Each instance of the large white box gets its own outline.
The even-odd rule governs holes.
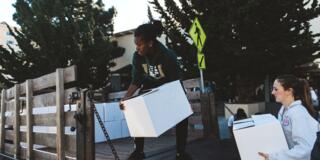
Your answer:
[[[105,140],[105,137],[99,123],[97,122],[95,122],[95,143],[102,142]]]
[[[245,119],[243,120],[235,121],[233,125],[233,131],[234,135],[240,155],[242,160],[258,160],[263,158],[257,154],[259,152],[270,153],[284,150],[288,150],[288,146],[281,126],[279,121],[275,117],[270,114],[266,114],[262,115],[253,115],[252,118]]]
[[[121,133],[122,138],[127,137],[131,136],[130,135],[127,124],[126,120],[122,120],[121,123],[121,128],[122,126]]]
[[[111,122],[104,122],[104,125],[106,129],[111,140],[115,139],[122,138],[122,130],[121,121],[113,121]],[[102,142],[106,141],[105,135],[104,134],[99,123],[97,121],[95,124],[95,143]]]
[[[123,101],[125,108],[124,113],[128,126],[131,137],[157,137],[183,120],[192,114],[193,112],[186,96],[183,88],[180,81],[174,81],[165,84],[148,92],[136,97]]]
[[[100,104],[95,104],[96,109],[102,121],[104,121],[105,118],[103,117],[105,116],[104,105],[103,103],[98,103]],[[98,123],[98,118],[97,120],[95,113],[94,115],[94,119],[95,123]]]
[[[124,116],[119,107],[119,102],[113,102],[111,103],[104,103],[104,113],[105,121],[116,121],[124,119]]]
[[[105,122],[105,126],[107,130],[111,140],[115,139],[122,138],[122,134],[121,129],[122,131],[121,121],[113,121],[111,122]]]
[[[126,125],[125,121],[124,116],[119,107],[119,103],[117,102],[114,102],[110,103],[103,103],[95,104],[97,110],[109,135],[112,140],[115,139],[127,137],[129,136],[129,132]],[[95,125],[95,141],[96,143],[105,141],[106,139],[104,133],[103,133],[100,125],[97,120],[96,115],[94,115]]]

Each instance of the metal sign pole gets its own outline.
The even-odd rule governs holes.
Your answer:
[[[198,69],[200,70],[200,81],[201,93],[204,93],[204,83],[203,74],[203,70],[202,69]]]
[[[202,28],[200,23],[198,19],[199,18],[195,18],[190,28],[189,33],[189,34],[197,48],[198,51],[197,56],[198,61],[198,65],[200,72],[200,81],[201,93],[205,93],[204,86],[203,69],[205,69],[205,58],[203,53],[201,53],[202,50],[206,39],[206,35]]]

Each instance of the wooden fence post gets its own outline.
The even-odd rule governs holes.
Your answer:
[[[56,133],[57,159],[60,160],[64,160],[65,158],[65,145],[62,143],[65,143],[64,118],[64,80],[63,69],[57,69],[56,72],[56,108],[57,110],[56,117],[57,135]]]
[[[76,138],[77,156],[77,160],[85,160],[85,156],[86,140],[85,134],[87,130],[86,127],[85,114],[86,116],[85,111],[86,102],[85,99],[85,92],[81,91],[80,104],[76,103],[77,107],[76,111],[78,115],[82,116],[82,119],[76,120]]]
[[[214,93],[209,93],[210,114],[210,119],[212,127],[212,130],[213,138],[215,138],[219,139],[220,136],[219,131],[219,127],[217,111],[215,102],[215,98]]]
[[[20,157],[20,85],[18,84],[16,84],[15,87],[14,105],[14,157],[15,159],[19,159]]]
[[[86,92],[86,101],[85,105],[86,121],[86,130],[85,134],[86,138],[86,148],[85,150],[86,160],[95,160],[95,155],[94,134],[95,134],[94,131],[95,124],[94,119],[94,113],[91,107],[88,94],[90,93]]]
[[[6,103],[6,90],[4,89],[2,90],[1,99],[1,114],[0,129],[0,149],[1,153],[4,153],[4,144],[5,132],[4,127],[5,123],[5,119]]]
[[[202,93],[201,96],[201,110],[202,120],[204,128],[203,132],[205,137],[211,136],[211,137],[215,138],[219,138],[218,123],[216,110],[214,102],[214,94],[212,93]]]
[[[210,110],[210,106],[209,97],[207,93],[202,93],[200,94],[201,110],[202,119],[203,129],[203,135],[206,137],[210,135],[212,131],[212,128],[210,115],[211,111]]]
[[[32,80],[27,80],[26,83],[26,117],[27,131],[26,135],[27,147],[26,159],[29,160],[35,159],[33,157],[33,133],[32,116],[33,118],[32,112],[32,108],[33,90],[32,86],[33,86]]]

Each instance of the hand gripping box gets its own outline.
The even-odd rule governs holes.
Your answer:
[[[288,146],[281,126],[279,121],[275,117],[270,114],[266,114],[262,115],[252,115],[252,118],[245,119],[243,120],[235,121],[233,125],[233,131],[234,135],[240,155],[242,160],[258,160],[263,158],[257,154],[259,152],[270,153],[284,150],[288,150]]]
[[[125,116],[131,137],[157,137],[183,120],[192,114],[193,112],[186,96],[183,88],[179,80],[170,82],[163,85],[139,96],[128,99],[123,101],[125,108],[123,111]]]

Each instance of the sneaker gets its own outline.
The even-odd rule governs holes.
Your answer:
[[[176,156],[176,160],[192,160],[191,156],[187,153],[185,152],[181,153],[177,153]]]
[[[130,155],[127,160],[141,160],[145,158],[145,156],[144,152],[140,152],[136,150],[134,151],[130,154]]]

